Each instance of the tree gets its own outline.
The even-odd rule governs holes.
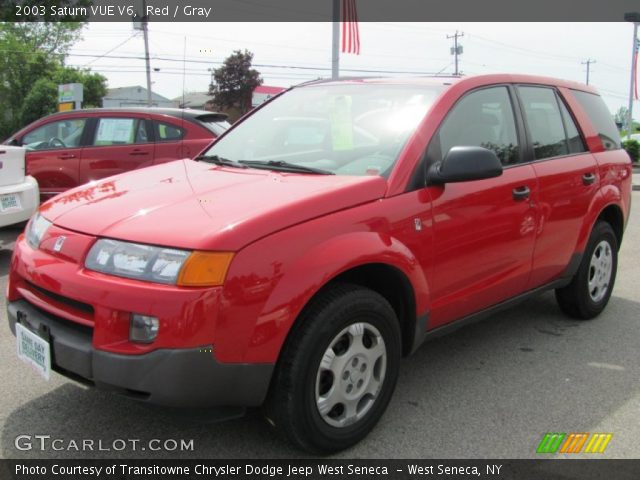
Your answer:
[[[252,95],[255,88],[263,83],[263,81],[258,71],[252,68],[253,53],[246,50],[235,50],[233,54],[226,58],[222,66],[213,72],[214,82],[210,85],[209,94],[213,96],[214,103],[219,107],[227,109],[235,107],[239,108],[242,114],[246,112],[251,108]]]
[[[51,55],[55,54],[64,56],[71,46],[80,39],[83,23],[79,22],[43,22],[21,23],[3,23],[0,27],[0,35],[8,35],[16,39],[27,48],[28,51],[36,52],[36,51]]]
[[[621,106],[616,112],[614,116],[614,120],[616,124],[622,127],[625,127],[627,122],[628,111],[627,107]]]
[[[84,87],[84,106],[100,106],[102,97],[106,94],[106,77],[89,71],[71,68],[64,65],[64,58],[73,42],[79,38],[82,24],[75,22],[64,22],[54,23],[36,22],[18,24],[0,23],[0,139],[4,139],[23,126],[44,115],[55,111],[57,106],[57,85],[64,83],[82,83]]]
[[[102,98],[107,94],[106,78],[99,74],[75,69],[68,67],[57,67],[51,74],[40,78],[34,83],[26,97],[23,99],[20,117],[21,124],[25,125],[34,121],[41,117],[55,112],[57,108],[58,85],[69,83],[81,83],[83,87],[83,107],[102,107]]]

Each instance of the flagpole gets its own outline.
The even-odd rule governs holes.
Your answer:
[[[339,62],[340,24],[340,0],[333,0],[333,8],[332,41],[332,79],[336,81],[339,77]]]

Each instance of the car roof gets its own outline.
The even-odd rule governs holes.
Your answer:
[[[70,111],[54,113],[42,118],[54,118],[57,116],[80,115],[91,113],[107,114],[112,113],[145,113],[169,116],[180,119],[205,121],[205,119],[211,121],[223,121],[229,118],[227,114],[220,112],[192,109],[167,108],[151,107],[123,107],[119,108],[92,108]]]
[[[466,85],[470,87],[484,85],[508,83],[536,84],[563,87],[593,93],[597,93],[596,89],[588,85],[577,82],[549,77],[532,75],[500,73],[469,76],[423,76],[401,77],[361,77],[341,78],[337,80],[321,80],[308,82],[300,85],[302,87],[308,87],[320,85],[355,84],[375,84],[421,86],[441,86]]]

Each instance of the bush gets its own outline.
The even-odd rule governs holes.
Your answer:
[[[640,143],[636,140],[631,139],[623,142],[623,146],[631,158],[634,163],[638,163],[640,156]]]

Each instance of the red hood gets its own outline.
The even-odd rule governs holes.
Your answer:
[[[93,235],[144,243],[191,249],[215,250],[236,250],[264,236],[295,224],[336,211],[381,198],[386,190],[386,180],[378,176],[363,177],[282,173],[263,170],[226,168],[189,160],[179,160],[170,163],[131,172],[81,186],[51,199],[41,207],[42,214],[57,225],[72,230]]]

